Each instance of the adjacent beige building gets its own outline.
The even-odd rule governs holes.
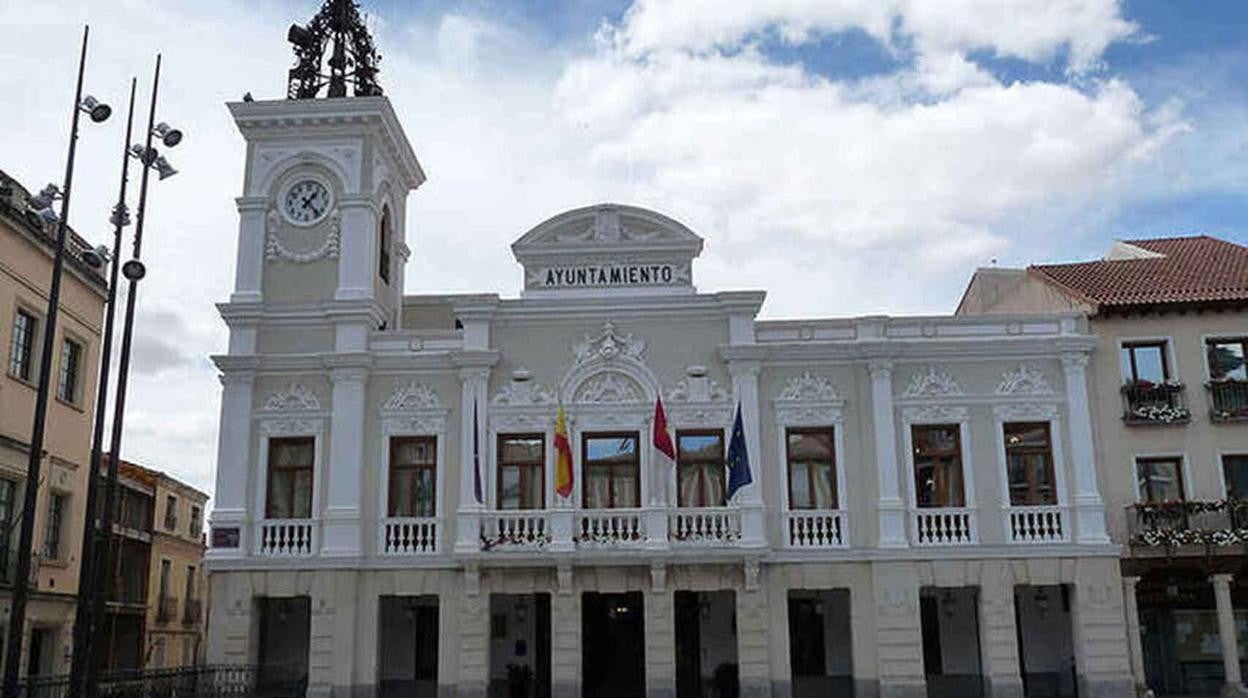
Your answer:
[[[1091,262],[1033,266],[1027,269],[982,269],[976,272],[957,311],[962,315],[1076,311],[1087,315],[1096,344],[1090,371],[1101,491],[1105,494],[1111,538],[1124,546],[1122,565],[1129,621],[1144,631],[1131,633],[1135,680],[1162,695],[1213,695],[1239,692],[1248,623],[1248,571],[1243,544],[1248,540],[1248,471],[1248,248],[1204,236],[1124,241],[1114,245],[1103,259]]]
[[[147,611],[146,667],[159,668],[194,665],[200,662],[206,615],[204,605],[206,577],[202,566],[205,548],[203,530],[204,511],[208,495],[161,472],[155,478],[155,504],[157,513],[151,532],[151,566],[149,578],[149,603]]]
[[[35,515],[33,586],[27,614],[29,628],[24,643],[24,674],[59,673],[67,669],[77,587],[99,347],[106,283],[99,273],[81,262],[80,255],[88,244],[72,232],[68,239],[59,318],[53,351],[52,396],[48,408],[45,453]],[[6,626],[26,477],[28,454],[52,264],[54,229],[45,226],[28,210],[29,191],[0,171],[0,353],[4,362],[0,375],[0,607],[0,625]]]

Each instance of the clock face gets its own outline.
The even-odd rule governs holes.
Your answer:
[[[293,223],[300,225],[308,225],[318,222],[326,216],[330,207],[330,194],[324,185],[314,179],[300,180],[288,189],[283,204],[283,210],[287,218]]]

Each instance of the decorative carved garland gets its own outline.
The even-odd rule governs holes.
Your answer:
[[[319,410],[321,406],[319,399],[314,393],[297,381],[293,381],[284,388],[271,395],[266,401],[263,408],[266,411],[304,411]]]
[[[999,395],[1052,395],[1054,392],[1044,375],[1037,367],[1021,364],[1017,369],[1004,371],[1000,382],[995,391]]]
[[[335,209],[328,218],[329,232],[321,246],[313,251],[302,253],[293,252],[283,245],[277,234],[281,219],[276,209],[271,209],[266,216],[266,240],[265,253],[268,260],[281,260],[296,263],[309,263],[325,259],[337,259],[340,252],[341,230],[341,213]]]
[[[903,392],[901,396],[905,398],[922,397],[935,397],[958,396],[962,395],[963,391],[951,374],[946,371],[935,366],[928,366],[925,370],[921,370],[913,375],[907,387]]]
[[[390,412],[401,412],[428,409],[437,409],[442,407],[440,400],[434,390],[425,385],[412,380],[408,384],[397,387],[382,405],[380,410]]]

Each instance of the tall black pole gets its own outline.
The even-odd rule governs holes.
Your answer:
[[[108,593],[96,584],[95,566],[101,541],[107,545],[108,538],[99,534],[95,514],[107,399],[116,301],[123,229],[127,222],[126,198],[130,157],[129,148],[132,131],[137,80],[132,78],[126,129],[121,153],[122,161],[119,197],[113,211],[114,235],[104,330],[99,368],[89,473],[84,507],[86,511],[80,558],[80,569],[69,683],[69,698],[79,698],[83,693],[86,666],[92,661],[95,616],[93,604],[95,596]]]
[[[142,274],[125,273],[128,281],[126,304],[122,334],[116,393],[110,443],[107,480],[104,503],[101,512],[100,532],[102,543],[98,557],[99,564],[92,613],[95,623],[96,641],[103,641],[102,635],[107,626],[105,622],[105,600],[112,588],[113,545],[111,545],[114,504],[116,500],[118,469],[123,427],[138,281]],[[151,163],[147,153],[151,153],[161,59],[158,53],[153,82],[144,150],[140,158],[142,170],[132,257],[126,264],[141,263],[141,248]],[[98,695],[98,663],[92,662],[86,668],[86,697],[91,698]]]
[[[59,308],[59,298],[77,138],[89,31],[89,27],[84,27],[72,116],[70,140],[62,193],[62,205],[56,233],[52,271],[43,337],[37,394],[30,443],[16,571],[10,606],[3,684],[3,698],[17,698],[26,608],[29,594],[34,525],[51,379],[51,368]]]

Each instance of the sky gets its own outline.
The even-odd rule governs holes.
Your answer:
[[[765,318],[951,312],[975,267],[1095,259],[1116,239],[1204,233],[1248,243],[1248,3],[1237,0],[753,0],[364,0],[361,5],[383,57],[380,77],[429,178],[409,199],[407,292],[495,292],[514,297],[522,278],[507,246],[532,226],[568,208],[606,201],[650,207],[680,220],[707,240],[694,274],[699,290],[766,289]],[[258,99],[281,98],[292,55],[283,37],[290,22],[307,22],[320,4],[310,0],[0,0],[0,26],[10,28],[0,46],[0,167],[33,189],[62,177],[80,27],[92,28],[86,89],[122,112],[131,76],[139,77],[139,102],[146,105],[155,53],[165,56],[157,117],[186,131],[185,142],[166,154],[181,174],[153,185],[144,253],[150,274],[141,286],[123,455],[212,492],[220,388],[210,355],[224,352],[227,335],[214,304],[228,299],[233,278],[244,147],[224,105],[249,91]],[[70,222],[91,241],[106,240],[125,124],[116,116],[103,126],[83,124]]]

